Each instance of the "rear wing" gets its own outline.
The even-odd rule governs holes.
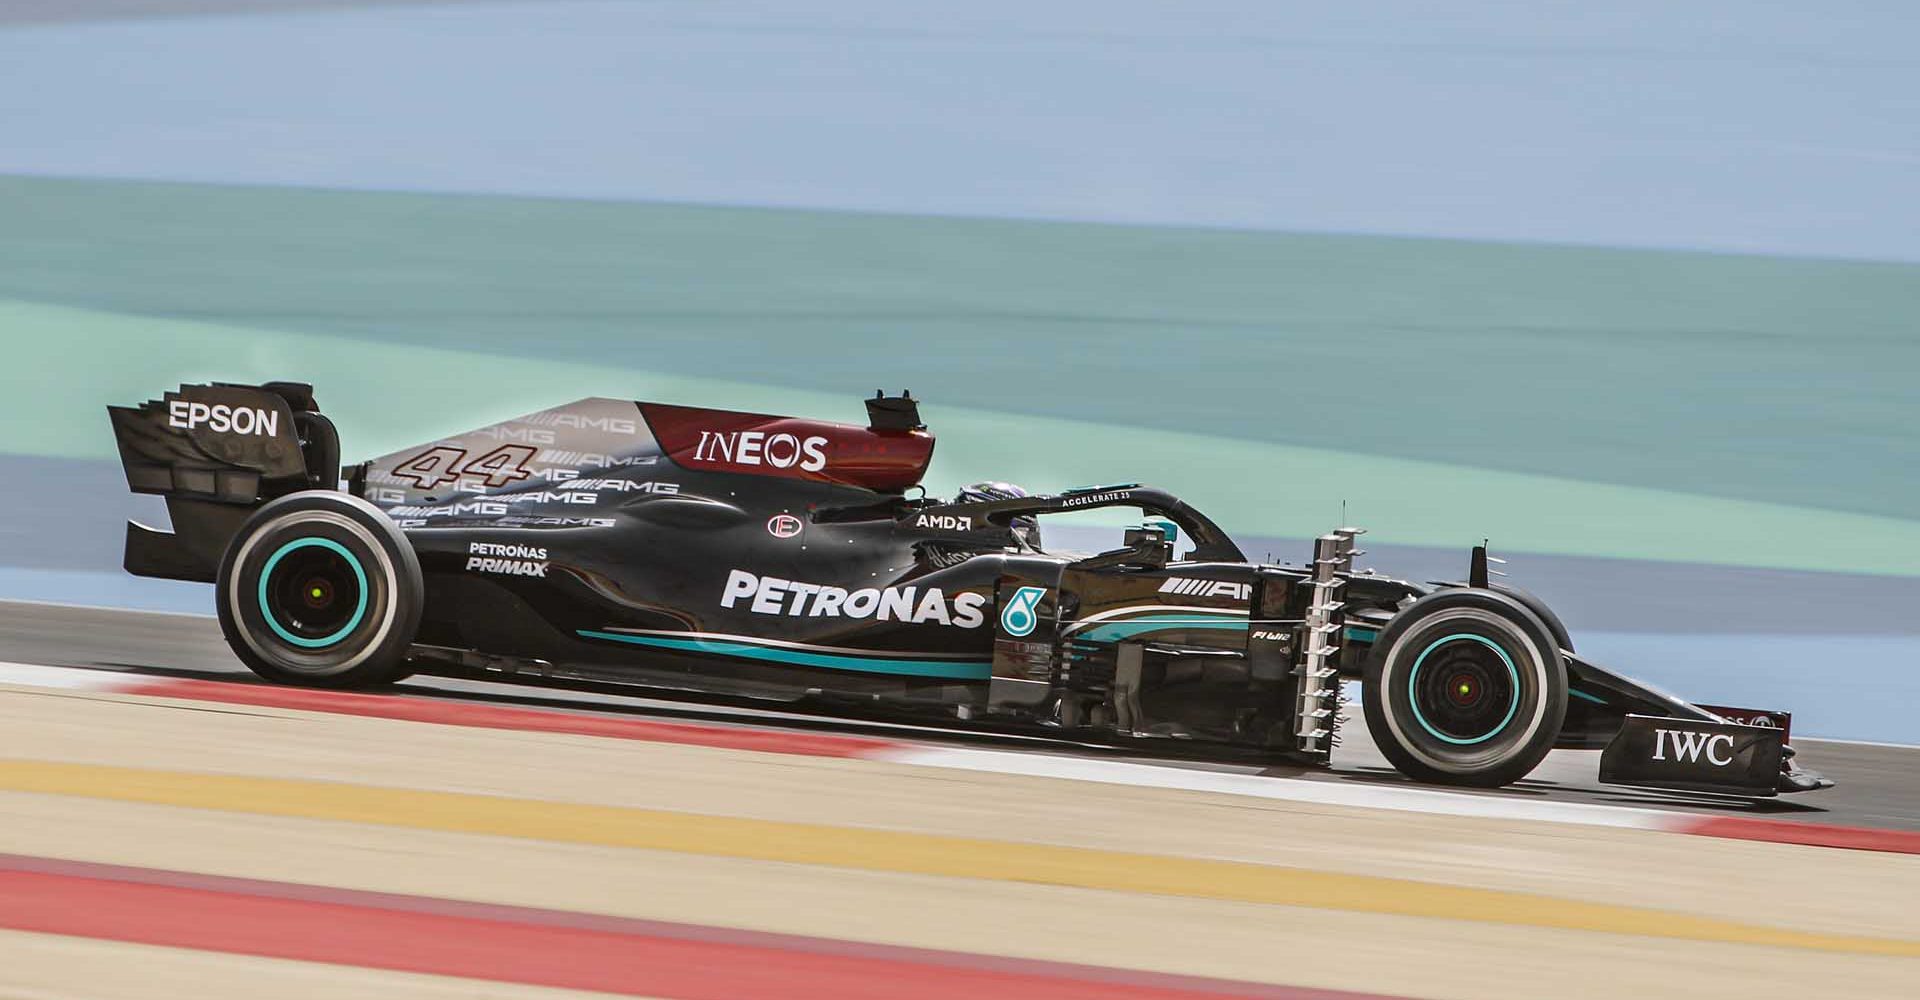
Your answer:
[[[277,497],[305,489],[338,489],[340,448],[336,428],[319,410],[310,385],[273,381],[259,385],[225,384],[187,385],[136,407],[107,407],[130,490],[165,497],[174,531],[169,532],[130,521],[127,526],[125,568],[136,575],[201,582],[213,582],[226,545],[252,510]]]

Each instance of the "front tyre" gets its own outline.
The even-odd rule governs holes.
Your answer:
[[[405,657],[421,620],[423,584],[417,556],[400,529],[368,502],[333,490],[294,493],[265,505],[248,519],[225,552],[217,578],[218,617],[225,637],[236,655],[256,674],[271,681],[317,687],[350,688],[388,683],[406,675]]]
[[[1399,771],[1419,781],[1490,788],[1507,784],[1526,776],[1552,748],[1564,719],[1569,692],[1565,664],[1550,628],[1520,601],[1508,595],[1482,589],[1454,589],[1427,595],[1400,612],[1376,641],[1363,678],[1363,703],[1369,731],[1383,754]]]

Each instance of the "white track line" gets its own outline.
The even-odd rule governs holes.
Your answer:
[[[864,755],[870,759],[941,768],[1077,780],[1129,786],[1219,793],[1264,799],[1443,815],[1662,830],[1676,813],[1596,804],[1553,802],[1436,790],[1166,767],[1136,763],[994,750],[906,747]]]
[[[865,759],[945,769],[1063,779],[1137,787],[1198,791],[1274,800],[1430,814],[1650,829],[1664,828],[1671,813],[1582,803],[1561,803],[1444,791],[1200,770],[1042,753],[939,747],[901,742],[861,754]],[[0,661],[0,684],[54,689],[104,692],[131,691],[152,685],[157,678],[131,673]]]
[[[111,691],[131,686],[135,681],[128,675],[110,671],[0,661],[0,684],[73,690]]]
[[[1298,778],[1203,770],[1048,753],[945,747],[862,738],[855,751],[814,748],[773,752],[823,753],[912,766],[1230,795],[1275,801],[1500,820],[1624,828],[1739,839],[1775,841],[1821,847],[1920,854],[1920,833],[1796,823],[1767,819],[1703,815],[1592,803],[1556,802],[1517,796],[1374,784],[1330,778]],[[195,700],[223,700],[219,689],[233,687],[216,681],[167,679],[127,672],[0,662],[0,686],[131,694]],[[327,692],[307,692],[318,697],[301,700],[307,710],[363,714],[365,699],[390,697],[413,702],[404,695],[341,694],[338,709],[327,708]],[[674,741],[675,736],[650,734],[639,739]],[[495,728],[521,728],[510,722],[494,722]],[[480,711],[472,725],[489,726]],[[227,693],[244,693],[246,685]]]
[[[33,607],[102,612],[113,614],[148,615],[214,620],[217,616],[211,612],[201,612],[131,607],[7,597],[0,597],[0,604],[23,605]]]

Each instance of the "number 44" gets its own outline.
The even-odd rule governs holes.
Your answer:
[[[396,477],[408,480],[425,489],[456,481],[463,476],[479,476],[489,489],[527,478],[532,474],[524,465],[538,453],[536,448],[523,445],[504,445],[468,461],[466,450],[444,445],[431,448],[400,463],[392,472]]]

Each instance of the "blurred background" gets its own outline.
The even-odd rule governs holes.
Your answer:
[[[1119,0],[919,5],[877,0],[0,0],[0,669],[0,994],[109,1000],[170,996],[586,997],[559,987],[690,998],[1075,997],[1499,997],[1912,995],[1920,809],[1911,749],[1920,723],[1920,18],[1909,3]],[[146,400],[185,381],[310,381],[351,462],[592,394],[858,422],[862,395],[910,388],[939,441],[928,491],[999,478],[1039,491],[1136,480],[1170,488],[1226,526],[1253,557],[1301,562],[1313,537],[1344,522],[1368,527],[1362,564],[1414,579],[1460,579],[1481,540],[1566,619],[1584,656],[1694,699],[1792,710],[1795,743],[1841,787],[1777,803],[1597,787],[1591,751],[1559,751],[1529,779],[1495,793],[1413,787],[1348,743],[1330,771],[1168,758],[618,695],[427,677],[372,695],[246,685],[209,619],[211,588],[123,574],[123,520],[162,521],[159,501],[127,494],[103,407]],[[1055,546],[1110,548],[1119,528],[1096,520],[1049,535]]]
[[[1488,537],[1521,581],[1561,606],[1590,651],[1672,686],[1800,705],[1809,732],[1920,742],[1903,708],[1860,706],[1856,685],[1920,696],[1920,435],[1920,208],[1920,59],[1904,5],[1259,3],[977,3],[938,11],[893,3],[361,2],[354,0],[13,0],[0,6],[0,410],[1,596],[199,611],[202,589],[119,574],[120,518],[158,510],[123,491],[101,409],[186,380],[307,379],[340,425],[348,460],[591,393],[855,419],[854,397],[882,386],[918,394],[941,441],[932,489],[992,476],[1040,489],[1135,479],[1171,486],[1275,558],[1303,558],[1303,541],[1342,519],[1363,525],[1383,569],[1457,577],[1466,546]]]

